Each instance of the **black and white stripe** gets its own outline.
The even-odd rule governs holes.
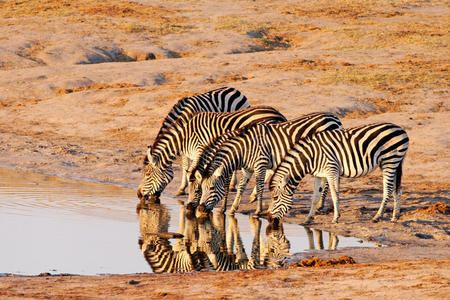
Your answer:
[[[275,172],[270,184],[270,188],[272,192],[272,203],[269,218],[278,223],[292,205],[292,199],[294,191],[303,177],[308,173],[319,178],[325,178],[328,182],[334,206],[334,215],[333,222],[338,222],[340,214],[338,203],[339,185],[339,176],[350,177],[358,177],[366,175],[378,166],[382,169],[383,181],[383,198],[379,209],[373,219],[376,223],[382,215],[387,200],[394,194],[394,205],[392,221],[397,221],[400,211],[402,165],[409,143],[409,139],[405,131],[399,126],[389,123],[379,123],[343,130],[325,131],[299,141],[286,156]],[[313,220],[317,199],[313,199],[310,212],[305,221],[306,224]]]
[[[223,87],[200,94],[184,98],[177,102],[165,118],[159,131],[157,136],[167,131],[174,123],[178,121],[186,124],[194,114],[200,112],[230,112],[250,107],[250,104],[245,96],[239,91],[233,88],[227,87]]]
[[[215,138],[227,132],[243,127],[258,123],[269,123],[286,121],[285,117],[274,108],[266,106],[259,106],[233,112],[224,113],[202,112],[195,115],[186,123],[177,122],[165,132],[158,137],[148,152],[148,164],[144,171],[144,175],[138,190],[138,195],[141,195],[141,200],[162,192],[173,177],[172,163],[176,157],[182,154],[186,156],[196,164],[201,152],[199,152]]]
[[[191,119],[193,115],[199,112],[231,112],[250,107],[250,104],[245,96],[239,91],[230,87],[223,87],[200,94],[184,98],[178,101],[172,108],[163,121],[160,129],[157,135],[156,140],[167,131],[175,122],[186,123]],[[182,179],[177,194],[184,194],[184,191],[187,186],[187,173],[183,172]],[[187,170],[189,163],[189,159],[182,155],[182,160],[183,170]],[[138,194],[139,198],[142,197]]]
[[[257,195],[256,193],[257,207],[255,214],[259,214],[262,209],[262,197],[265,179],[267,170],[273,170],[279,165],[286,154],[297,141],[318,132],[342,128],[342,124],[336,115],[329,113],[312,113],[288,122],[276,124],[258,124],[244,129],[220,143],[214,143],[215,149],[210,149],[203,152],[203,157],[199,159],[199,163],[193,170],[190,181],[195,182],[202,194],[199,213],[211,211],[215,205],[225,194],[227,187],[227,179],[234,170],[242,169],[246,170],[246,175],[242,179],[234,202],[230,211],[231,215],[237,210],[240,202],[241,196],[253,172],[255,173]]]

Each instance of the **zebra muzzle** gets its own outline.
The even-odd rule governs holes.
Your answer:
[[[267,232],[274,230],[278,230],[280,227],[280,219],[272,216],[271,212],[268,212],[267,215],[267,220],[269,224],[268,225],[266,229],[266,233]]]
[[[186,217],[190,219],[194,218],[195,217],[195,213],[197,205],[196,203],[192,202],[191,202],[186,205]]]
[[[209,212],[204,204],[200,204],[197,208],[196,213],[197,218],[200,219],[204,219],[208,217],[209,213]]]

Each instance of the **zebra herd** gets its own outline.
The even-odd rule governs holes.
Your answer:
[[[253,173],[255,174],[256,185],[249,201],[256,202],[255,216],[262,214],[262,198],[265,182],[269,182],[271,197],[267,218],[276,227],[292,205],[293,192],[305,175],[310,174],[315,177],[311,209],[304,223],[312,223],[317,206],[321,206],[329,190],[333,201],[334,213],[333,222],[337,223],[340,217],[339,202],[339,180],[341,176],[354,178],[366,175],[379,165],[383,178],[383,198],[378,211],[371,221],[376,222],[382,217],[387,199],[394,195],[393,222],[399,218],[400,208],[402,165],[409,143],[407,133],[397,125],[389,123],[370,124],[344,130],[338,117],[331,113],[312,113],[289,121],[276,109],[266,106],[251,107],[246,97],[234,88],[223,87],[203,94],[182,99],[172,109],[165,119],[153,145],[149,147],[144,160],[144,174],[137,192],[141,206],[150,200],[157,200],[173,176],[172,163],[178,156],[182,156],[183,178],[177,194],[183,194],[188,185],[189,196],[186,208],[191,214],[195,211],[199,217],[206,217],[218,202],[223,199],[221,212],[225,212],[229,188],[236,171],[242,170],[242,176],[229,214],[234,214],[238,208],[243,192]]]

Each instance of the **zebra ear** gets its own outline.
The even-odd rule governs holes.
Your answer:
[[[147,152],[146,156],[147,154],[147,157],[148,161],[154,165],[158,164],[157,163],[157,160],[152,156],[151,151],[151,146],[148,146]]]
[[[223,171],[223,167],[220,167],[216,169],[213,174],[215,177],[220,177],[222,175]]]
[[[282,179],[280,183],[281,183],[281,186],[286,186],[288,183],[290,179],[290,178],[289,174],[286,174]]]
[[[199,169],[195,170],[194,174],[197,181],[200,182],[202,181],[203,177],[199,170],[197,170]]]

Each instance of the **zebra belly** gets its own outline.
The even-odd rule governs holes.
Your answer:
[[[348,167],[341,167],[341,169],[340,176],[350,178],[355,178],[364,176],[373,171],[376,167],[372,166],[364,168],[361,169],[361,168],[356,169],[355,167],[351,167],[351,168],[347,166]]]

